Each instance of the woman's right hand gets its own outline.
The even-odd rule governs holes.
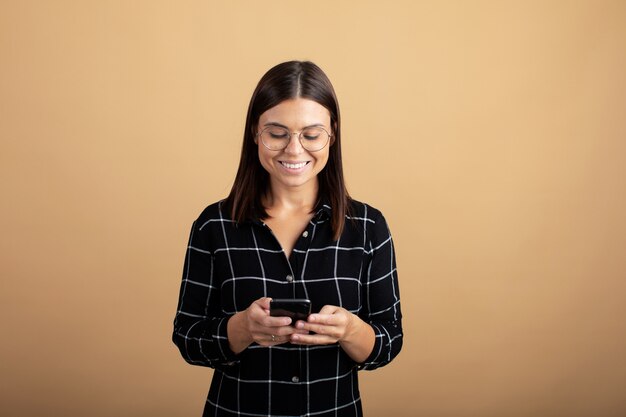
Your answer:
[[[254,342],[262,346],[272,346],[290,342],[290,335],[294,333],[308,333],[308,331],[298,330],[291,326],[291,318],[287,317],[273,317],[269,315],[271,297],[264,297],[255,301],[245,310],[236,314],[230,318],[227,325],[229,342],[232,351],[236,354],[238,354]]]

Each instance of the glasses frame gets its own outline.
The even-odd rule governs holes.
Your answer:
[[[281,151],[287,148],[292,139],[293,135],[297,134],[298,139],[302,148],[309,152],[317,152],[323,150],[330,142],[333,136],[324,127],[318,126],[310,126],[298,131],[291,132],[288,128],[281,126],[267,126],[256,135],[260,140],[264,147],[271,151]],[[323,130],[327,135],[328,139],[324,145],[320,148],[315,150],[310,150],[306,148],[302,140],[302,132],[309,128],[315,128]],[[263,140],[263,133],[272,128],[278,128],[282,128],[289,134],[289,138],[283,148],[277,149],[270,148]]]

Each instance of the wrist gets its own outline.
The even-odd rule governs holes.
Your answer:
[[[344,336],[340,342],[346,343],[350,343],[357,338],[360,331],[364,323],[358,316],[352,313],[349,313],[348,323],[346,326],[346,330]]]
[[[363,363],[368,357],[372,351],[375,343],[375,333],[373,327],[358,316],[353,314],[349,324],[346,328],[345,338],[338,343],[344,351],[357,363]]]
[[[252,336],[248,330],[247,321],[247,310],[244,310],[235,314],[228,320],[227,327],[227,336],[231,350],[236,354],[238,354],[250,345],[253,341]]]

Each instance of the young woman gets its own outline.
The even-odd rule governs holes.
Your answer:
[[[204,412],[204,416],[362,416],[357,376],[358,369],[370,370],[386,365],[399,353],[402,345],[401,310],[393,244],[385,219],[379,211],[349,197],[343,179],[339,107],[332,85],[320,68],[311,62],[290,61],[277,65],[263,76],[252,96],[248,110],[240,162],[235,181],[228,198],[207,207],[193,224],[186,257],[177,312],[174,323],[173,339],[187,363],[215,368]],[[306,321],[270,315],[270,299],[311,299],[312,313]]]

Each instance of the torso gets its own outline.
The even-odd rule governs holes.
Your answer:
[[[341,306],[369,321],[370,305],[381,313],[374,316],[374,320],[392,320],[396,311],[395,266],[392,247],[384,220],[378,211],[362,203],[353,202],[353,209],[339,241],[333,239],[330,210],[319,207],[313,218],[307,209],[299,210],[297,215],[288,215],[269,208],[265,228],[254,220],[237,224],[221,209],[219,203],[210,206],[198,219],[193,230],[188,252],[189,260],[184,280],[187,292],[181,304],[181,317],[206,316],[217,318],[243,311],[259,297],[286,298],[309,298],[312,303],[312,311],[317,312],[325,305]],[[317,415],[362,416],[358,383],[358,367],[337,343],[322,347],[285,344],[278,348],[252,347],[242,352],[235,362],[213,362],[215,369],[206,407],[206,414],[235,416],[238,412],[262,415]],[[272,397],[259,395],[259,381],[270,381]],[[188,343],[188,347],[195,348],[200,362],[206,355],[196,344]],[[220,357],[218,346],[212,346],[213,352]],[[294,374],[299,377],[300,383],[293,383]],[[187,349],[186,338],[179,342]],[[301,234],[306,230],[310,231],[305,237]],[[390,327],[397,330],[400,324]],[[282,400],[269,402],[276,397]]]

